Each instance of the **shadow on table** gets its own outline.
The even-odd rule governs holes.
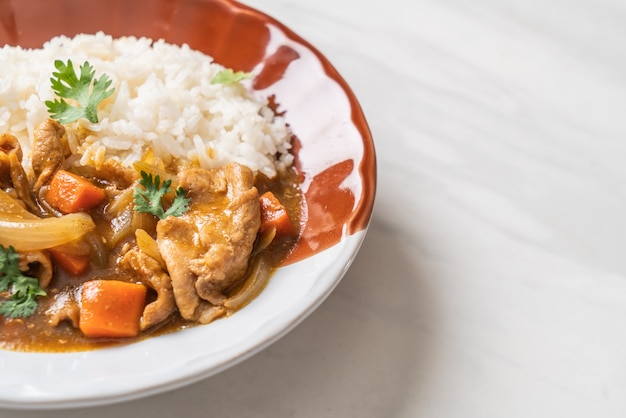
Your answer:
[[[318,310],[284,338],[250,359],[218,375],[186,387],[156,396],[109,406],[61,411],[33,412],[0,411],[0,417],[26,418],[35,417],[61,418],[127,416],[136,417],[310,417],[331,416],[372,417],[411,416],[408,404],[418,402],[427,390],[424,386],[432,372],[436,349],[429,327],[436,321],[436,308],[415,256],[394,230],[382,221],[374,217],[362,249],[347,274],[337,288]]]

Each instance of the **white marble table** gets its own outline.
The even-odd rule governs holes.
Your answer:
[[[615,0],[400,0],[377,1],[341,0],[247,0],[247,4],[273,15],[319,48],[333,62],[359,96],[376,141],[379,167],[378,197],[369,234],[350,271],[330,298],[294,331],[258,355],[217,376],[169,393],[112,406],[51,412],[0,411],[1,418],[150,417],[371,417],[484,418],[625,417],[626,405],[626,2]]]

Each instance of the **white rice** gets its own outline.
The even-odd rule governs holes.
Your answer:
[[[274,115],[265,98],[255,97],[246,86],[249,81],[227,85],[210,83],[214,76],[224,68],[208,56],[185,45],[179,46],[144,38],[124,37],[115,39],[103,33],[92,35],[79,35],[73,38],[57,37],[46,43],[42,49],[27,49],[5,46],[0,51],[0,134],[10,133],[19,139],[28,161],[33,130],[49,116],[45,101],[55,99],[50,83],[55,61],[71,59],[76,70],[86,60],[95,68],[97,78],[104,73],[110,77],[115,93],[98,106],[99,123],[93,124],[83,119],[66,126],[71,152],[81,154],[80,164],[98,167],[107,159],[117,159],[128,167],[150,149],[167,164],[173,158],[183,161],[196,161],[204,168],[215,168],[234,161],[247,165],[253,170],[271,177],[292,163],[290,132],[283,118]]]

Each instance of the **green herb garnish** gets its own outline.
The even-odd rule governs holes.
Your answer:
[[[8,298],[0,303],[0,315],[10,318],[27,317],[32,315],[36,310],[38,305],[36,300],[37,296],[45,296],[46,292],[39,287],[39,282],[37,278],[30,277],[23,275],[19,268],[19,254],[15,252],[14,247],[10,246],[7,250],[4,246],[0,245],[0,292],[8,292]]]
[[[144,212],[152,214],[156,216],[160,219],[164,219],[169,216],[180,216],[188,210],[188,204],[190,199],[185,196],[186,194],[185,190],[179,187],[175,190],[175,196],[171,206],[165,211],[162,204],[162,198],[168,193],[172,180],[165,180],[161,185],[161,180],[159,174],[154,177],[142,170],[140,174],[142,178],[138,181],[141,187],[137,186],[133,192],[134,203],[135,205],[134,209],[139,212]]]
[[[231,69],[224,69],[215,75],[211,81],[211,84],[233,84],[252,77],[253,74],[251,72],[247,72],[239,71],[235,72]]]
[[[57,70],[50,79],[54,93],[61,98],[53,101],[45,101],[52,118],[64,124],[73,122],[81,118],[85,118],[93,123],[98,123],[97,110],[98,104],[113,93],[114,88],[107,90],[112,82],[106,74],[101,75],[100,78],[94,80],[95,70],[87,61],[80,67],[80,77],[76,74],[72,61],[68,59],[67,64],[57,59],[54,63]],[[77,102],[81,106],[75,106],[69,103],[64,99],[71,99]]]

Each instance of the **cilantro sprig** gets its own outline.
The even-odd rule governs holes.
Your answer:
[[[160,219],[164,219],[169,216],[180,216],[189,210],[188,206],[190,199],[186,197],[186,192],[180,185],[175,191],[175,196],[170,207],[166,210],[164,210],[162,202],[163,197],[169,192],[172,180],[169,179],[162,182],[159,175],[154,176],[142,170],[140,173],[141,177],[139,184],[133,191],[134,205],[134,209],[139,212],[151,213]]]
[[[252,77],[253,74],[251,72],[247,72],[239,71],[235,72],[231,69],[224,69],[215,75],[211,81],[211,84],[233,84]]]
[[[106,74],[102,74],[99,78],[94,80],[95,71],[89,62],[85,61],[80,67],[80,73],[77,77],[72,61],[68,59],[67,64],[60,60],[55,60],[54,65],[58,71],[53,73],[50,79],[53,91],[60,98],[45,103],[52,118],[63,124],[73,122],[81,118],[85,118],[93,123],[98,123],[97,107],[100,102],[113,94],[114,88],[109,89],[112,82]],[[81,106],[75,106],[69,103],[64,99],[70,99],[76,102]]]
[[[36,300],[37,296],[45,296],[46,292],[39,287],[39,283],[37,278],[30,277],[23,275],[19,268],[19,254],[15,252],[14,247],[9,246],[8,249],[0,244],[0,292],[8,292],[8,298],[0,303],[0,315],[10,318],[27,317],[32,315],[36,311],[38,304]]]

